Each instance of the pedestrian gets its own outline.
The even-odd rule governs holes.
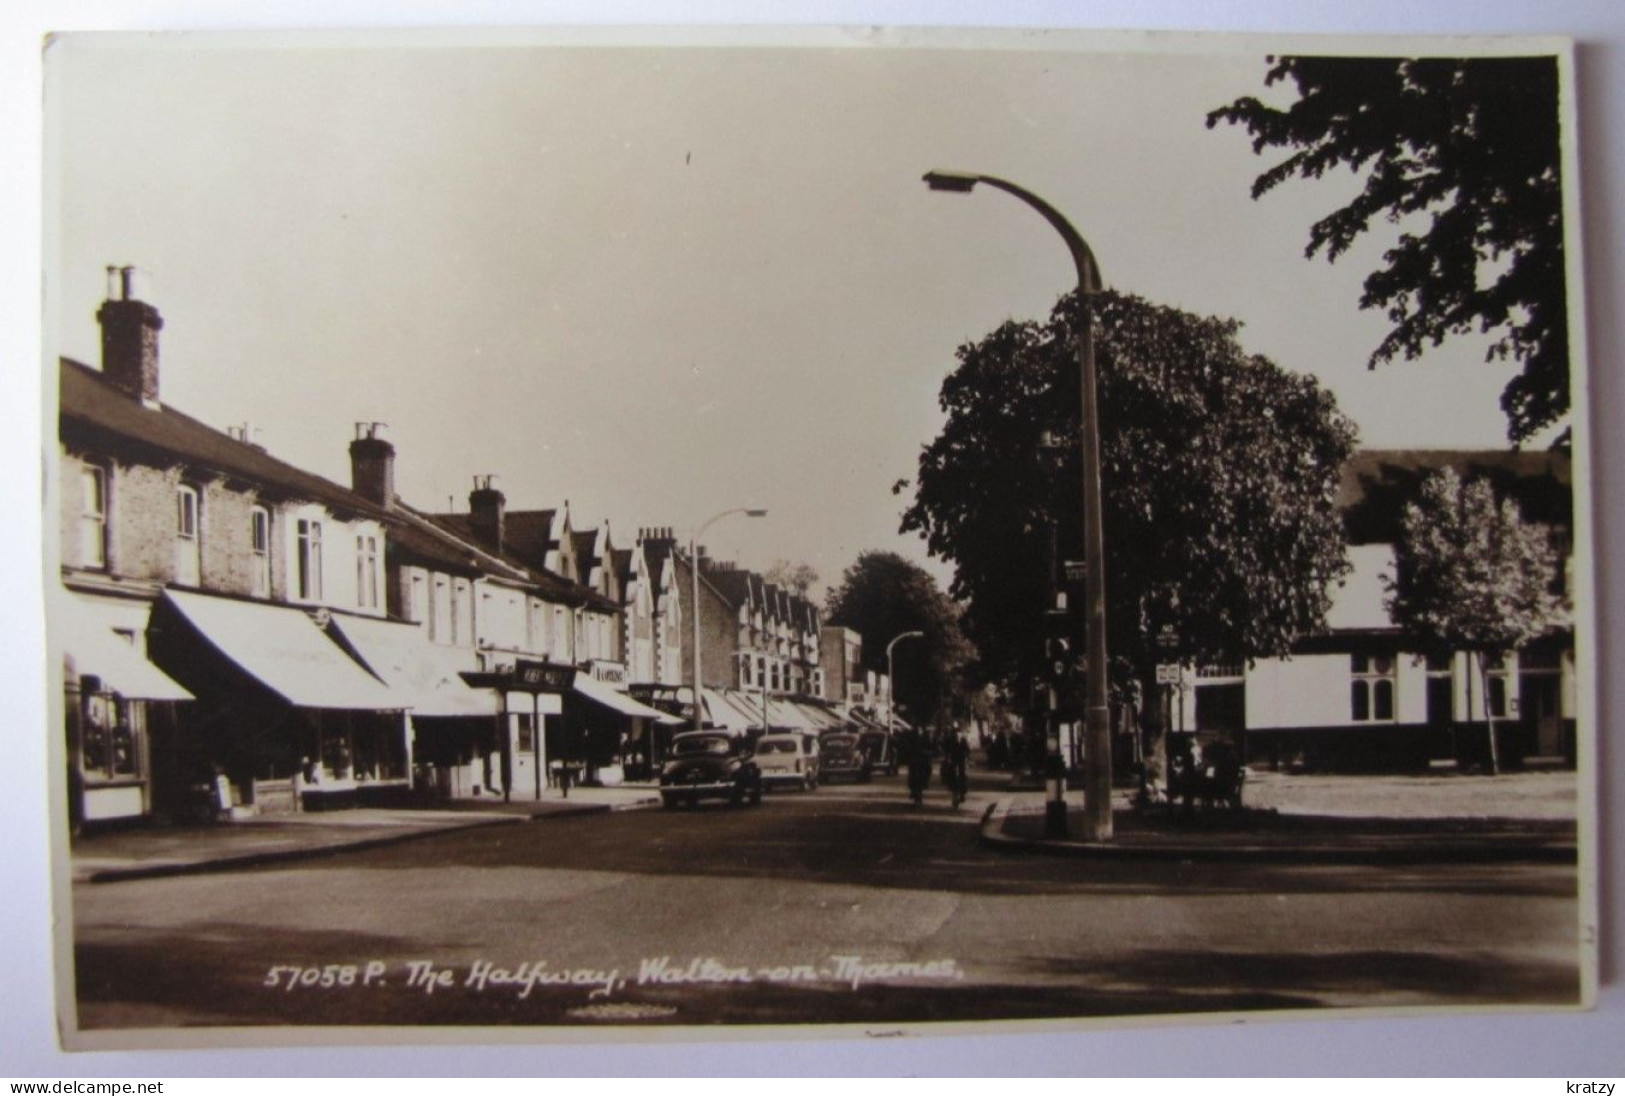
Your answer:
[[[950,793],[953,807],[957,809],[968,796],[968,774],[967,770],[969,749],[965,738],[950,730],[945,736],[942,753],[941,774],[944,785]]]
[[[905,733],[905,759],[908,771],[908,785],[911,798],[917,806],[923,804],[923,796],[929,785],[930,779],[930,753],[927,741],[922,732],[911,730]]]

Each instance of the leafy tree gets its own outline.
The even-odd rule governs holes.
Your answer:
[[[1395,621],[1425,645],[1443,651],[1466,650],[1477,665],[1485,706],[1491,773],[1500,771],[1493,713],[1489,700],[1489,658],[1506,655],[1564,622],[1567,606],[1558,590],[1559,560],[1549,527],[1524,521],[1514,501],[1498,501],[1488,479],[1462,480],[1453,469],[1445,468],[1425,479],[1419,499],[1406,506],[1387,606]]]
[[[1365,281],[1360,307],[1383,309],[1394,326],[1371,355],[1372,367],[1401,357],[1412,360],[1447,337],[1476,329],[1497,335],[1488,359],[1520,362],[1523,370],[1501,394],[1511,439],[1517,443],[1564,419],[1570,404],[1559,132],[1557,62],[1551,57],[1434,59],[1271,57],[1265,85],[1292,81],[1298,98],[1284,109],[1245,96],[1207,115],[1209,128],[1222,121],[1247,127],[1257,154],[1268,148],[1293,150],[1289,156],[1257,177],[1251,190],[1255,199],[1294,177],[1316,179],[1341,166],[1363,176],[1364,187],[1355,199],[1313,224],[1306,254],[1338,259],[1380,218],[1400,226],[1399,238]]]
[[[1354,448],[1355,430],[1316,381],[1241,351],[1235,321],[1197,316],[1113,292],[1095,298],[1109,650],[1116,684],[1152,680],[1155,663],[1167,659],[1155,639],[1166,625],[1176,630],[1184,657],[1230,660],[1285,654],[1296,637],[1323,628],[1332,586],[1349,569],[1335,498],[1341,467]],[[1012,684],[1042,669],[1041,619],[1049,603],[1051,529],[1061,559],[1082,559],[1080,459],[1075,441],[1047,450],[1041,439],[1078,437],[1077,369],[1071,334],[1077,314],[1076,296],[1060,301],[1049,323],[1008,322],[977,343],[960,347],[958,368],[941,385],[940,401],[948,422],[921,454],[914,498],[901,527],[924,534],[929,550],[957,567],[949,593],[965,606],[962,625],[980,653],[980,679]]]
[[[959,612],[926,570],[894,553],[875,550],[862,552],[844,573],[840,585],[828,593],[824,615],[826,623],[851,628],[861,635],[865,667],[884,673],[887,668],[886,647],[897,636],[909,631],[922,631],[924,636],[899,643],[893,651],[897,680],[893,682],[894,700],[915,724],[930,723],[953,714],[964,700],[958,674],[974,653],[959,626]]]
[[[797,596],[805,597],[810,589],[819,582],[820,576],[814,568],[804,562],[794,562],[779,558],[763,573],[766,581],[787,589]]]

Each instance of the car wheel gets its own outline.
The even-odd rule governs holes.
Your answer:
[[[751,790],[749,801],[752,806],[761,804],[764,790],[762,785],[758,783]]]
[[[730,806],[735,807],[741,806],[745,798],[745,792],[743,787],[739,786],[735,786],[729,793],[729,802]]]

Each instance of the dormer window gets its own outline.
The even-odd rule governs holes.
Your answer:
[[[176,513],[174,581],[179,585],[195,587],[199,585],[201,566],[199,509],[199,496],[196,488],[184,484],[178,486],[176,492]]]

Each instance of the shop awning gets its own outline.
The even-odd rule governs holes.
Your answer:
[[[410,698],[396,694],[349,656],[301,609],[166,590],[164,596],[188,622],[224,655],[273,692],[295,706],[320,709],[359,710],[401,710],[411,706]]]
[[[114,607],[72,592],[65,592],[51,607],[50,630],[59,637],[62,651],[71,664],[74,676],[93,675],[101,679],[104,688],[131,699],[163,701],[192,700],[194,695],[175,682],[150,662],[136,645],[142,642],[149,606]],[[133,643],[119,634],[119,624],[133,624],[138,619],[141,628],[126,627],[122,630],[137,632]]]
[[[458,674],[474,669],[471,651],[430,643],[420,626],[369,618],[333,615],[331,626],[349,643],[369,670],[388,685],[403,704],[409,704],[415,715],[431,717],[492,717],[500,711],[500,698],[496,690],[470,688]]]
[[[815,730],[816,726],[799,706],[787,701],[770,697],[768,701],[770,725],[775,728],[797,731],[808,731]]]
[[[663,725],[677,725],[683,723],[682,719],[646,705],[604,683],[589,676],[584,671],[576,675],[572,688],[578,695],[626,716],[650,719]]]
[[[717,689],[705,688],[703,692],[707,721],[732,732],[741,733],[760,728],[762,723],[759,705],[752,711],[742,695]]]

